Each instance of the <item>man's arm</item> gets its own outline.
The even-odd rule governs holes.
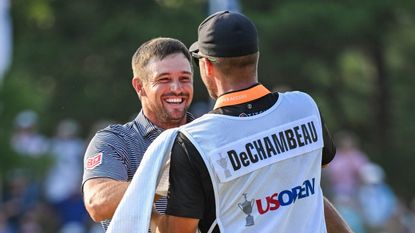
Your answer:
[[[199,219],[180,217],[173,216],[167,215],[162,215],[158,214],[153,208],[153,211],[151,219],[151,226],[152,232],[161,233],[195,233],[197,230]]]
[[[118,181],[113,179],[107,178],[94,178],[86,181],[83,188],[85,206],[88,212],[92,219],[96,222],[102,221],[112,217],[125,192],[128,188],[129,182],[123,181]]]
[[[327,230],[328,233],[354,233],[332,204],[324,197],[324,208],[325,218]]]
[[[86,209],[93,220],[97,222],[105,220],[112,217],[126,190],[129,184],[127,167],[124,165],[130,162],[119,158],[129,158],[127,151],[129,151],[124,139],[118,135],[117,130],[104,130],[99,132],[91,139],[84,156],[84,170],[82,188],[84,198],[84,202]]]

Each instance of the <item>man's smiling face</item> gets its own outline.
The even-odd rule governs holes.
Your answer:
[[[141,101],[144,114],[148,119],[161,128],[169,128],[178,126],[182,124],[186,123],[186,112],[190,105],[193,97],[193,75],[190,63],[182,53],[176,53],[167,56],[161,60],[154,58],[150,59],[150,60],[146,67],[148,76],[146,80],[143,80],[141,92]]]

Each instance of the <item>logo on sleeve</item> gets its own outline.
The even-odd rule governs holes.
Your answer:
[[[93,169],[98,166],[102,163],[102,152],[92,157],[87,159],[86,165],[86,169],[90,170]]]

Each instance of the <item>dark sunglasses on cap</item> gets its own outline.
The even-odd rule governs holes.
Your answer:
[[[212,63],[216,63],[217,61],[217,59],[213,57],[202,55],[198,53],[192,52],[191,51],[191,55],[195,64],[199,67],[199,59],[204,58],[205,58],[212,62]]]

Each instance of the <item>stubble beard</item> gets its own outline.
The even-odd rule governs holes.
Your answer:
[[[180,126],[182,123],[184,118],[186,118],[186,114],[188,107],[187,107],[182,110],[179,116],[174,109],[173,112],[169,112],[169,111],[163,108],[159,116],[162,121],[167,125],[170,125],[174,127]]]

